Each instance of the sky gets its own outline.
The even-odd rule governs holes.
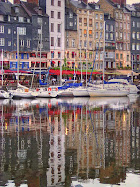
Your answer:
[[[140,0],[126,0],[126,2],[127,4],[140,3]],[[94,2],[92,1],[96,2],[99,0],[89,0],[89,2]]]
[[[126,0],[127,4],[140,3],[140,0],[127,0],[127,2]],[[89,2],[94,2],[92,1],[96,2],[99,0],[89,0]],[[8,1],[12,1],[14,0],[10,0]]]

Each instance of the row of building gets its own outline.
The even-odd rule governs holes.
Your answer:
[[[133,71],[140,72],[140,4],[127,5],[125,0],[118,1],[116,0],[100,0],[96,3],[90,3],[86,0],[56,0],[58,1],[50,0],[27,0],[27,2],[16,0],[12,3],[2,0],[0,2],[0,50],[4,49],[4,68],[13,70],[17,70],[17,44],[19,43],[20,63],[20,69],[25,70],[43,68],[41,69],[46,69],[49,67],[59,67],[61,63],[65,66],[71,68],[75,67],[78,68],[86,68],[86,63],[89,70],[94,65],[94,70],[101,71],[105,67],[106,71],[114,71],[117,69],[131,69],[133,64]],[[17,30],[19,34],[19,42],[17,40]]]

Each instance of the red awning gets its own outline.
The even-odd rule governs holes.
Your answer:
[[[34,62],[30,62],[34,64],[36,63]]]
[[[54,51],[51,51],[51,53],[54,53]]]
[[[43,62],[41,63],[45,63],[47,62]]]
[[[4,63],[9,63],[9,61],[3,61],[3,64]],[[2,63],[2,61],[0,61],[0,63]]]
[[[35,63],[41,63],[39,61]]]
[[[74,64],[74,62],[71,63]]]
[[[70,62],[67,62],[67,64],[70,64]]]
[[[55,64],[55,61],[52,61],[52,64]]]

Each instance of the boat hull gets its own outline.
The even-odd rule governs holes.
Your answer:
[[[125,97],[129,94],[128,93],[127,91],[114,90],[102,89],[88,89],[88,94],[89,92],[90,97]]]

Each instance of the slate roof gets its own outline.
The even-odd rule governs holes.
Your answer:
[[[85,4],[85,3],[71,0],[70,3],[77,8],[82,9],[93,10],[90,6]]]
[[[0,2],[0,14],[3,15],[10,15],[11,14],[11,10],[12,4],[10,3]]]
[[[70,11],[71,12],[73,13],[73,16],[77,16],[77,15],[71,8],[65,7],[65,15],[68,15]]]
[[[42,8],[37,6],[36,4],[32,3],[22,2],[21,4],[25,9],[30,16],[35,15],[40,15],[38,12],[39,8],[42,12],[41,15],[43,16],[47,16],[48,18],[48,15],[44,12]]]

